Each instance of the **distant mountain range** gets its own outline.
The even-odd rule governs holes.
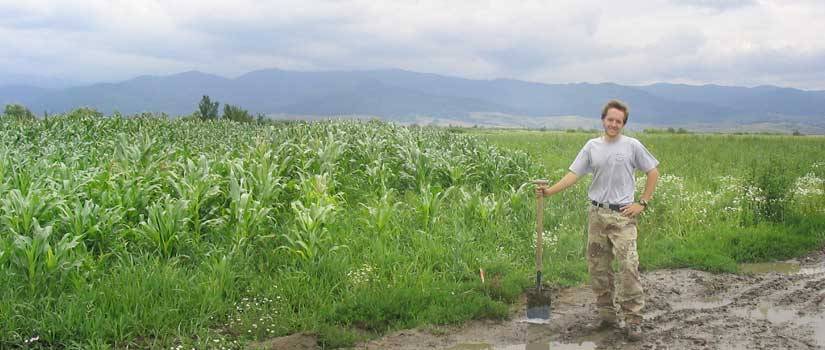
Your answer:
[[[146,112],[165,112],[173,116],[192,114],[203,95],[209,95],[212,100],[240,106],[252,112],[282,117],[338,116],[351,115],[373,116],[402,121],[422,120],[437,123],[475,124],[531,127],[553,125],[554,118],[565,118],[569,125],[597,125],[601,106],[610,98],[620,98],[631,106],[630,125],[653,127],[686,126],[701,129],[725,129],[751,125],[784,130],[798,129],[808,133],[825,133],[825,91],[812,91],[766,86],[750,88],[709,85],[698,86],[662,83],[644,86],[629,86],[607,83],[545,84],[508,79],[476,80],[399,70],[341,71],[304,72],[268,69],[250,72],[234,79],[193,71],[166,76],[143,76],[117,83],[105,83],[57,89],[18,85],[0,87],[0,104],[22,103],[38,114],[64,112],[80,106],[93,107],[107,114],[117,111],[123,114]]]

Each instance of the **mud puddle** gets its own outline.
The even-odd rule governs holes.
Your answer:
[[[447,326],[401,331],[357,346],[353,349],[447,349],[460,350],[491,349],[500,350],[577,349],[825,349],[825,252],[821,251],[796,260],[780,263],[741,266],[742,274],[714,274],[687,269],[647,271],[642,277],[647,294],[643,341],[629,343],[621,330],[592,331],[592,327],[598,320],[593,303],[594,298],[588,286],[564,289],[553,295],[551,320],[546,324],[524,323],[526,305],[522,303],[510,320],[497,321],[487,320],[472,321],[460,326]]]
[[[597,349],[597,345],[593,342],[586,341],[579,344],[566,344],[557,342],[526,344],[520,344],[505,346],[494,347],[493,345],[484,343],[473,343],[459,344],[448,348],[445,350],[592,350]]]
[[[771,262],[769,263],[754,263],[740,264],[739,268],[742,273],[759,274],[770,273],[772,272],[788,274],[792,274],[800,272],[800,264],[795,262]]]

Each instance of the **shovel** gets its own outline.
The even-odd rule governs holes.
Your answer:
[[[542,240],[543,226],[543,211],[544,207],[543,202],[543,195],[537,196],[536,222],[536,287],[527,289],[527,321],[533,323],[544,323],[549,322],[551,297],[549,289],[543,289],[541,281],[542,277],[542,250],[543,244]],[[536,180],[532,183],[543,189],[548,183],[548,180]]]

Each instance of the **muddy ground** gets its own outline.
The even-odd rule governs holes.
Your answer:
[[[752,268],[776,271],[741,274],[715,274],[687,269],[650,271],[643,274],[643,281],[647,294],[647,304],[645,308],[644,339],[639,342],[628,342],[621,330],[595,331],[590,327],[598,321],[593,302],[593,295],[587,286],[559,290],[553,297],[553,312],[549,324],[533,324],[524,321],[524,303],[515,309],[512,319],[500,321],[482,320],[469,322],[463,325],[399,331],[379,339],[357,345],[354,349],[441,349],[464,350],[499,349],[509,350],[570,349],[825,349],[825,251],[820,251],[805,257],[776,265],[759,265]]]

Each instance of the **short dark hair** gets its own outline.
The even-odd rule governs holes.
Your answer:
[[[629,109],[627,105],[623,102],[617,99],[613,99],[609,101],[603,108],[601,115],[601,119],[604,119],[606,115],[608,110],[612,108],[623,112],[624,116],[624,124],[626,124],[629,116]]]

